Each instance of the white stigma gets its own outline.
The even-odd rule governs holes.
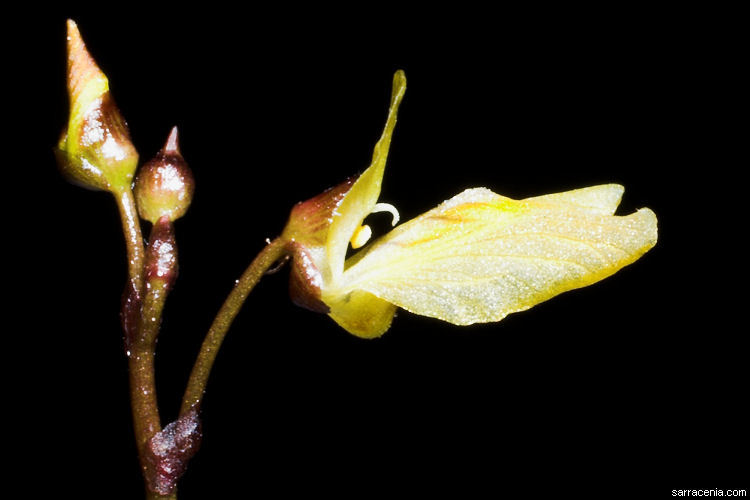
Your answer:
[[[395,226],[399,221],[400,217],[399,213],[396,208],[392,205],[387,203],[377,203],[374,207],[371,213],[388,212],[392,214],[392,226]]]

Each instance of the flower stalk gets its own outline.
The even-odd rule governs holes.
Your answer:
[[[219,349],[230,326],[237,315],[249,294],[264,274],[280,259],[286,256],[288,252],[286,239],[278,238],[268,243],[256,257],[238,280],[217,314],[204,340],[190,376],[183,398],[180,415],[184,415],[201,404],[211,369]]]
[[[135,201],[133,193],[130,189],[124,189],[114,194],[121,220],[123,233],[125,240],[127,256],[128,275],[131,288],[137,291],[140,296],[143,289],[143,271],[144,251],[143,238]]]
[[[141,311],[135,337],[130,340],[127,350],[130,379],[131,403],[136,441],[142,471],[148,487],[147,494],[157,493],[171,495],[173,489],[161,489],[155,486],[159,483],[159,462],[153,459],[151,440],[162,431],[156,392],[154,362],[155,348],[166,298],[177,276],[177,249],[172,222],[165,215],[152,228],[145,260],[144,274],[145,282]],[[153,498],[164,498],[162,495]]]

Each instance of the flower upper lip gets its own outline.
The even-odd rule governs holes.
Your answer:
[[[391,209],[377,203],[391,139],[397,118],[397,112],[405,91],[406,81],[403,71],[396,71],[393,80],[393,90],[387,120],[381,137],[375,145],[371,164],[360,176],[351,178],[311,199],[297,204],[293,209],[282,237],[287,240],[294,258],[290,289],[293,300],[299,305],[316,311],[329,312],[330,308],[322,299],[323,291],[337,288],[344,272],[347,248],[354,233],[361,225],[364,218],[374,210]]]
[[[387,120],[381,138],[375,145],[371,165],[359,177],[340,201],[336,208],[327,236],[326,247],[327,258],[331,266],[331,281],[336,282],[343,272],[347,247],[352,236],[364,219],[376,207],[381,188],[381,184],[392,135],[396,124],[398,109],[406,89],[406,80],[404,72],[400,70],[394,74],[392,95]]]

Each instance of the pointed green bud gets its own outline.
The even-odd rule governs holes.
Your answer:
[[[70,110],[68,123],[62,134],[55,151],[61,171],[72,181],[85,187],[116,192],[130,187],[137,164],[138,155],[131,141],[126,123],[116,106],[109,92],[108,80],[88,52],[75,22],[67,20],[67,79]]]
[[[155,157],[141,167],[137,176],[134,190],[139,213],[142,218],[154,223],[166,215],[171,222],[185,214],[192,200],[195,184],[192,173],[180,152],[178,144],[178,129],[174,126],[164,146]]]

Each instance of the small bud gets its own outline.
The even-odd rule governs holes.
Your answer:
[[[185,214],[192,200],[195,185],[192,173],[179,151],[177,126],[171,132],[164,147],[159,151],[155,157],[141,167],[138,173],[135,184],[135,196],[141,218],[154,223],[166,215],[171,222]]]
[[[63,132],[55,151],[59,166],[64,175],[74,182],[88,188],[115,191],[129,188],[137,165],[138,155],[131,141],[126,123],[110,95],[107,77],[99,68],[87,50],[76,25],[72,20],[68,20],[67,31],[68,73],[67,77],[70,112],[67,126]]]

